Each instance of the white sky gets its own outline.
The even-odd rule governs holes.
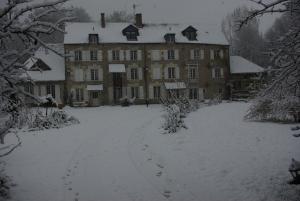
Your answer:
[[[94,20],[98,20],[101,12],[108,14],[115,10],[125,10],[129,13],[133,13],[133,9],[132,6],[134,3],[138,5],[137,12],[141,12],[143,15],[143,22],[149,22],[164,23],[168,22],[179,23],[192,23],[207,24],[220,25],[223,18],[229,13],[239,6],[246,5],[251,8],[255,7],[256,5],[248,0],[71,0],[70,3],[75,6],[84,7]],[[271,26],[275,18],[274,16],[266,16],[261,19],[261,24],[260,28],[262,32]]]

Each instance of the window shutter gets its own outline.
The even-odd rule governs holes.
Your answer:
[[[164,70],[164,78],[167,79],[168,79],[168,67],[165,67]]]
[[[164,60],[168,60],[168,50],[164,50],[162,51],[162,55],[164,59]]]
[[[154,94],[153,90],[153,86],[149,85],[149,99],[153,99],[154,97],[154,95],[153,92]]]
[[[131,87],[127,87],[127,97],[130,98],[131,98]]]
[[[219,55],[222,60],[224,58],[224,54],[223,50],[220,50]]]
[[[139,80],[143,80],[143,70],[140,66],[140,68],[138,68],[138,78]]]
[[[88,100],[89,99],[88,96],[88,91],[85,89],[83,89],[83,98],[84,100]]]
[[[68,59],[69,57],[69,61],[74,61],[75,59],[75,55],[74,51],[70,51],[68,57],[69,55]]]
[[[91,81],[91,70],[89,67],[86,72],[86,79],[87,81]]]
[[[175,51],[175,60],[178,60],[179,58],[179,50],[177,48]]]
[[[161,54],[160,50],[152,50],[151,53],[151,57],[153,61],[157,61],[161,60]]]
[[[216,69],[212,68],[212,77],[214,80],[215,76],[215,70]]]
[[[98,50],[98,59],[97,57],[98,61],[102,61],[103,60],[102,51],[103,50]]]
[[[190,52],[190,59],[193,60],[194,60],[194,49],[191,49]]]
[[[198,96],[199,100],[204,100],[204,95],[203,88],[199,88],[199,98]]]
[[[125,54],[124,56],[125,51],[124,50],[120,50],[119,52],[120,56],[120,61],[126,60],[125,59]]]
[[[112,50],[108,50],[108,60],[111,61],[112,61]]]
[[[156,67],[154,68],[153,69],[153,79],[161,79],[160,67]]]
[[[221,73],[221,78],[224,78],[224,73],[223,68],[220,69]]]
[[[214,50],[210,50],[210,59],[213,60],[214,60]]]
[[[200,53],[201,60],[204,60],[205,55],[203,54],[205,53],[203,49],[202,50],[201,48]]]
[[[126,50],[125,52],[126,56],[125,54],[126,57],[126,60],[129,61],[130,61],[130,50]]]
[[[128,67],[127,70],[127,80],[131,80],[131,68]]]
[[[33,94],[36,96],[40,95],[39,94],[38,90],[39,90],[37,85],[35,84],[33,87]]]
[[[139,89],[139,97],[140,99],[144,99],[144,93],[143,86],[140,86]]]
[[[175,67],[175,73],[176,79],[180,79],[180,69],[177,65],[177,67]]]
[[[99,68],[99,73],[98,71],[99,75],[99,81],[103,81],[103,69],[101,68]]]
[[[59,103],[61,103],[60,90],[60,86],[59,85],[55,85],[55,100]]]
[[[143,51],[139,50],[137,52],[137,57],[138,61],[141,61],[142,59],[142,52]]]

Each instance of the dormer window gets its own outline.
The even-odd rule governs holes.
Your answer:
[[[137,36],[139,36],[139,32],[138,28],[132,25],[127,26],[125,29],[124,28],[122,32],[125,37],[126,35],[127,40],[130,41],[137,41]]]
[[[175,34],[171,34],[169,33],[164,36],[166,42],[169,43],[175,43]]]
[[[94,44],[98,44],[99,40],[99,38],[98,34],[89,34],[89,43]]]
[[[188,37],[186,38],[190,41],[196,41],[197,39],[197,29],[193,28],[195,27],[190,26],[189,27],[182,31],[183,36]]]

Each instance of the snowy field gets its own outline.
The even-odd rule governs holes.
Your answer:
[[[6,173],[12,176],[17,186],[12,189],[13,201],[164,201],[168,200],[179,201],[300,201],[300,188],[286,184],[290,176],[287,170],[292,158],[300,159],[300,140],[293,137],[290,129],[291,125],[251,122],[243,122],[243,116],[249,105],[245,103],[224,103],[220,105],[202,108],[196,112],[189,114],[185,121],[189,129],[181,131],[174,135],[163,135],[161,129],[161,106],[155,105],[148,108],[144,106],[134,106],[127,108],[117,107],[107,107],[74,109],[68,108],[68,112],[79,118],[81,124],[59,129],[28,133],[20,133],[23,142],[21,147],[6,158]]]

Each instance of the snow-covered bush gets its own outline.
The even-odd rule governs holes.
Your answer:
[[[126,107],[132,104],[134,104],[135,100],[135,98],[131,98],[131,99],[126,96],[124,97],[123,97],[119,100],[121,105],[121,106]]]
[[[169,133],[176,133],[179,129],[183,127],[186,128],[185,124],[184,126],[183,116],[181,114],[180,109],[176,104],[172,104],[170,105],[169,105],[164,108],[165,110],[165,114],[163,115],[164,121],[163,128]]]
[[[41,111],[37,111],[34,118],[32,122],[29,122],[29,130],[32,131],[48,129],[55,128],[59,128],[71,125],[80,123],[78,119],[73,116],[69,116],[65,111],[61,110],[58,110],[53,112],[49,115],[44,115]]]

